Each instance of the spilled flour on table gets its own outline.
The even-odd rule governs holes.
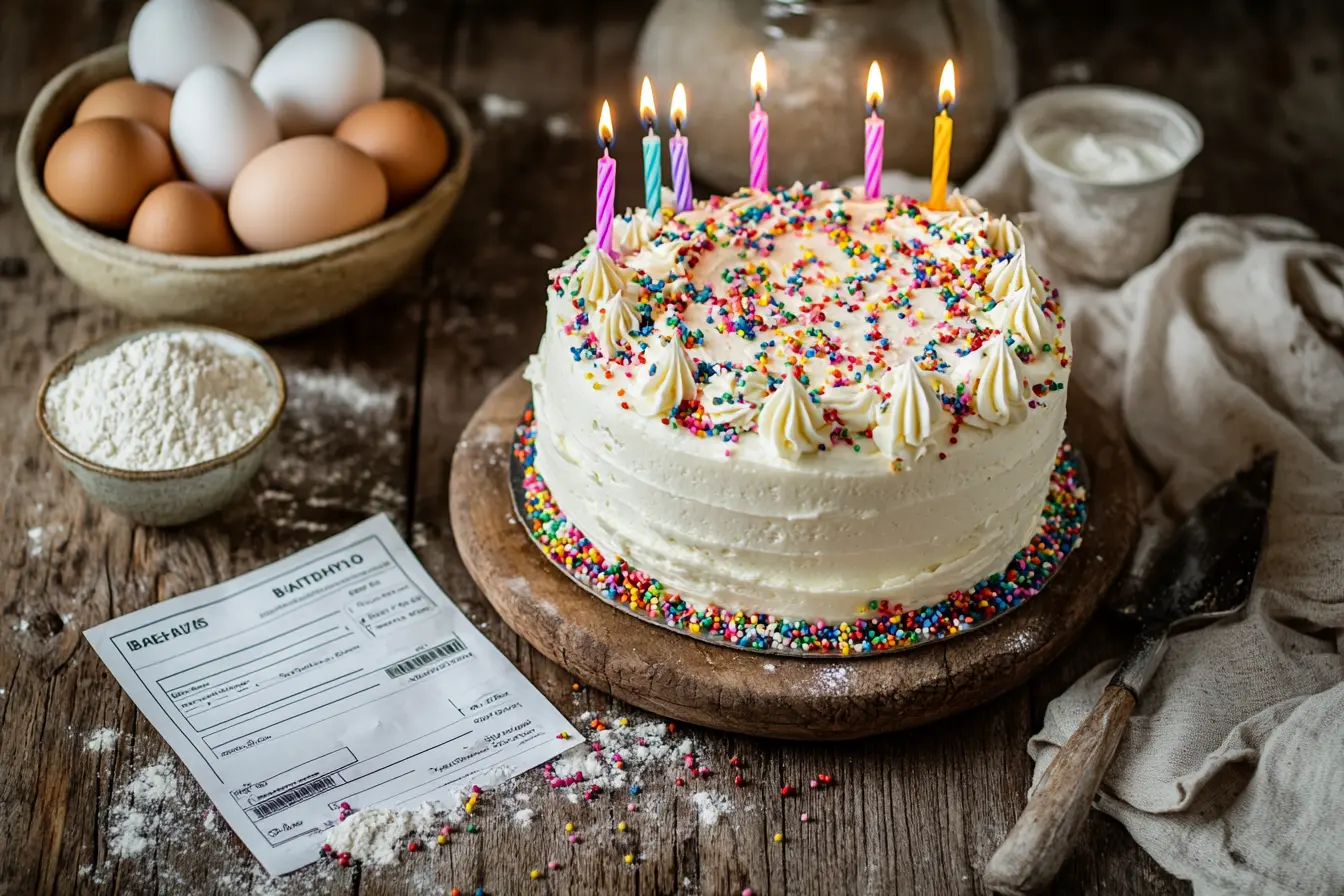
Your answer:
[[[694,745],[689,737],[674,741],[667,731],[668,724],[659,720],[623,726],[618,724],[591,732],[592,742],[578,746],[562,754],[551,762],[549,775],[553,787],[571,786],[578,790],[589,790],[594,784],[604,790],[641,783],[645,774],[663,770],[674,776],[677,768],[675,764],[694,752]],[[586,722],[595,714],[585,713],[580,718]]]
[[[522,808],[515,812],[512,817],[515,824],[521,827],[529,827],[536,815],[535,811],[529,808]]]
[[[693,794],[693,801],[697,808],[699,821],[701,825],[710,826],[716,825],[722,815],[729,814],[732,810],[731,800],[725,794],[706,791],[701,791]]]
[[[421,848],[437,848],[437,834],[444,824],[458,824],[466,815],[460,804],[430,801],[413,810],[366,809],[355,812],[333,827],[327,834],[325,841],[335,854],[348,853],[351,858],[372,866],[382,866],[396,863],[408,853],[407,844],[414,837]]]
[[[85,751],[90,752],[101,753],[106,752],[115,746],[121,735],[117,729],[109,728],[102,728],[93,732],[85,744]]]
[[[111,854],[120,858],[133,857],[152,847],[160,829],[177,830],[182,808],[178,800],[179,782],[174,772],[171,758],[164,757],[152,765],[140,770],[132,780],[118,791],[111,809],[108,844]]]

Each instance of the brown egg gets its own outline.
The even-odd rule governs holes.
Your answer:
[[[168,145],[151,127],[141,122],[118,118],[99,118],[74,125],[57,139],[46,158],[43,175],[45,188],[52,201],[69,215],[95,228],[114,231],[128,227],[140,202],[155,187],[177,177]]]
[[[370,103],[349,114],[337,127],[334,137],[359,149],[376,161],[387,179],[391,204],[396,207],[404,206],[426,191],[435,181],[447,162],[449,151],[448,139],[444,128],[433,114],[421,105],[405,99],[393,98]]]
[[[198,256],[219,256],[237,254],[238,248],[230,229],[224,209],[211,193],[195,183],[184,181],[175,181],[159,185],[144,198],[131,223],[127,241],[131,244],[149,250],[174,254]]]
[[[91,91],[80,104],[73,119],[76,124],[99,118],[127,118],[148,124],[166,140],[170,140],[169,125],[172,93],[158,86],[139,82],[128,77],[113,80],[103,84]]]
[[[372,224],[382,217],[387,207],[387,183],[377,164],[364,153],[330,136],[312,135],[287,139],[262,151],[246,164],[233,183],[228,202],[229,219],[240,242],[255,251],[273,251],[296,247],[342,235]]]

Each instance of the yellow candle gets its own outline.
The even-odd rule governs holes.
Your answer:
[[[946,208],[946,197],[953,127],[953,121],[948,112],[949,107],[955,100],[955,76],[953,62],[949,59],[944,66],[939,87],[940,112],[935,118],[935,127],[930,199],[928,205],[930,209],[941,210]]]

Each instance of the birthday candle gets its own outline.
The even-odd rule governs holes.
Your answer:
[[[652,215],[657,215],[661,208],[661,141],[656,132],[656,116],[650,80],[647,76],[643,79],[640,101],[640,114],[647,131],[642,141],[643,166],[645,191],[645,208]]]
[[[761,191],[768,190],[768,155],[769,121],[768,116],[762,108],[761,102],[767,90],[766,69],[766,61],[763,52],[758,52],[753,62],[751,73],[752,90],[755,98],[755,105],[749,117],[750,167],[750,185],[752,189]]]
[[[688,154],[688,139],[680,133],[687,114],[687,99],[683,83],[677,83],[672,96],[671,107],[671,118],[675,133],[669,141],[673,186],[675,197],[675,209],[678,213],[688,211],[693,207],[693,203]]]
[[[944,66],[939,87],[939,97],[940,111],[935,120],[934,150],[929,207],[936,210],[946,209],[946,195],[953,127],[953,122],[947,111],[955,100],[955,76],[953,62],[949,59]]]
[[[614,136],[609,103],[604,100],[599,123],[599,141],[603,149],[603,154],[597,163],[596,211],[595,222],[597,238],[596,244],[598,248],[614,258],[613,243],[614,197],[616,173],[616,163],[609,153]]]
[[[881,178],[884,154],[883,142],[885,127],[883,119],[878,115],[878,109],[883,99],[883,88],[882,77],[878,64],[875,60],[870,67],[867,84],[867,101],[870,114],[865,123],[865,191],[867,199],[877,199],[881,194]]]

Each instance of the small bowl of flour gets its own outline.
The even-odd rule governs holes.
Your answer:
[[[162,526],[183,524],[215,512],[241,493],[258,469],[277,432],[286,397],[285,379],[272,358],[258,345],[231,332],[203,326],[165,325],[114,336],[67,356],[48,376],[37,398],[37,425],[64,465],[93,500],[137,523]]]

